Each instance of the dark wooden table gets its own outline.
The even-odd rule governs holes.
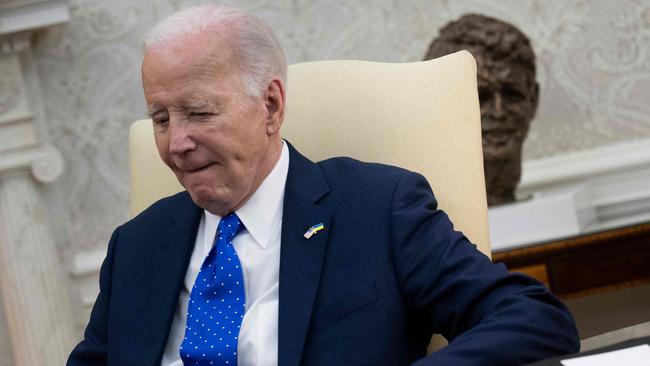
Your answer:
[[[495,252],[492,255],[493,262],[504,262],[509,270],[522,272],[532,276],[544,283],[556,294],[565,299],[575,298],[650,283],[650,223],[636,225],[547,242],[521,248]]]

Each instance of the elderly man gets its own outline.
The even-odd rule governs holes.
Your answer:
[[[577,335],[573,321],[565,306],[540,284],[492,263],[459,233],[440,210],[426,181],[420,175],[397,168],[340,158],[312,163],[279,137],[285,108],[286,61],[273,33],[255,17],[235,9],[207,6],[182,11],[161,22],[147,35],[142,71],[144,91],[159,154],[187,191],[159,201],[114,232],[100,276],[100,292],[82,342],[73,351],[67,365],[408,365],[514,365],[577,350]],[[451,341],[447,347],[425,358],[431,333],[441,333]]]

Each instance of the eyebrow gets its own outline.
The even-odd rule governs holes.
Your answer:
[[[195,99],[193,99],[188,101],[183,104],[183,107],[187,109],[201,109],[207,107],[214,107],[214,103],[211,102],[207,100]]]
[[[150,118],[154,115],[164,110],[165,109],[162,105],[155,103],[152,104],[152,105],[147,108],[146,115]]]
[[[182,103],[182,109],[193,110],[200,109],[208,107],[215,108],[216,104],[208,100],[197,99],[193,99]],[[156,104],[153,104],[150,109],[146,112],[146,116],[150,118],[154,115],[164,110],[164,107]]]
[[[154,115],[161,111],[160,109],[155,109],[152,111],[147,111],[144,113],[147,117],[152,118],[153,118]]]

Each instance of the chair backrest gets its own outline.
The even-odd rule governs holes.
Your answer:
[[[286,115],[281,134],[309,158],[315,161],[334,156],[349,156],[362,160],[396,165],[423,174],[429,181],[442,209],[448,213],[458,230],[463,231],[486,255],[490,255],[485,187],[483,169],[480,117],[476,80],[476,64],[470,53],[463,51],[430,61],[397,64],[357,61],[324,61],[296,64],[289,66]],[[131,187],[130,200],[131,213],[136,214],[161,197],[180,191],[181,187],[167,167],[159,159],[152,136],[152,128],[149,119],[134,122],[130,132]]]

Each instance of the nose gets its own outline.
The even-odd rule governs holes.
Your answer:
[[[196,145],[192,137],[191,132],[188,127],[185,123],[172,123],[170,120],[169,127],[169,150],[170,154],[175,155],[182,155],[195,149]]]
[[[493,117],[498,119],[504,117],[504,111],[502,103],[502,98],[501,94],[497,92],[498,93],[494,93],[494,97],[493,114],[492,112]]]

